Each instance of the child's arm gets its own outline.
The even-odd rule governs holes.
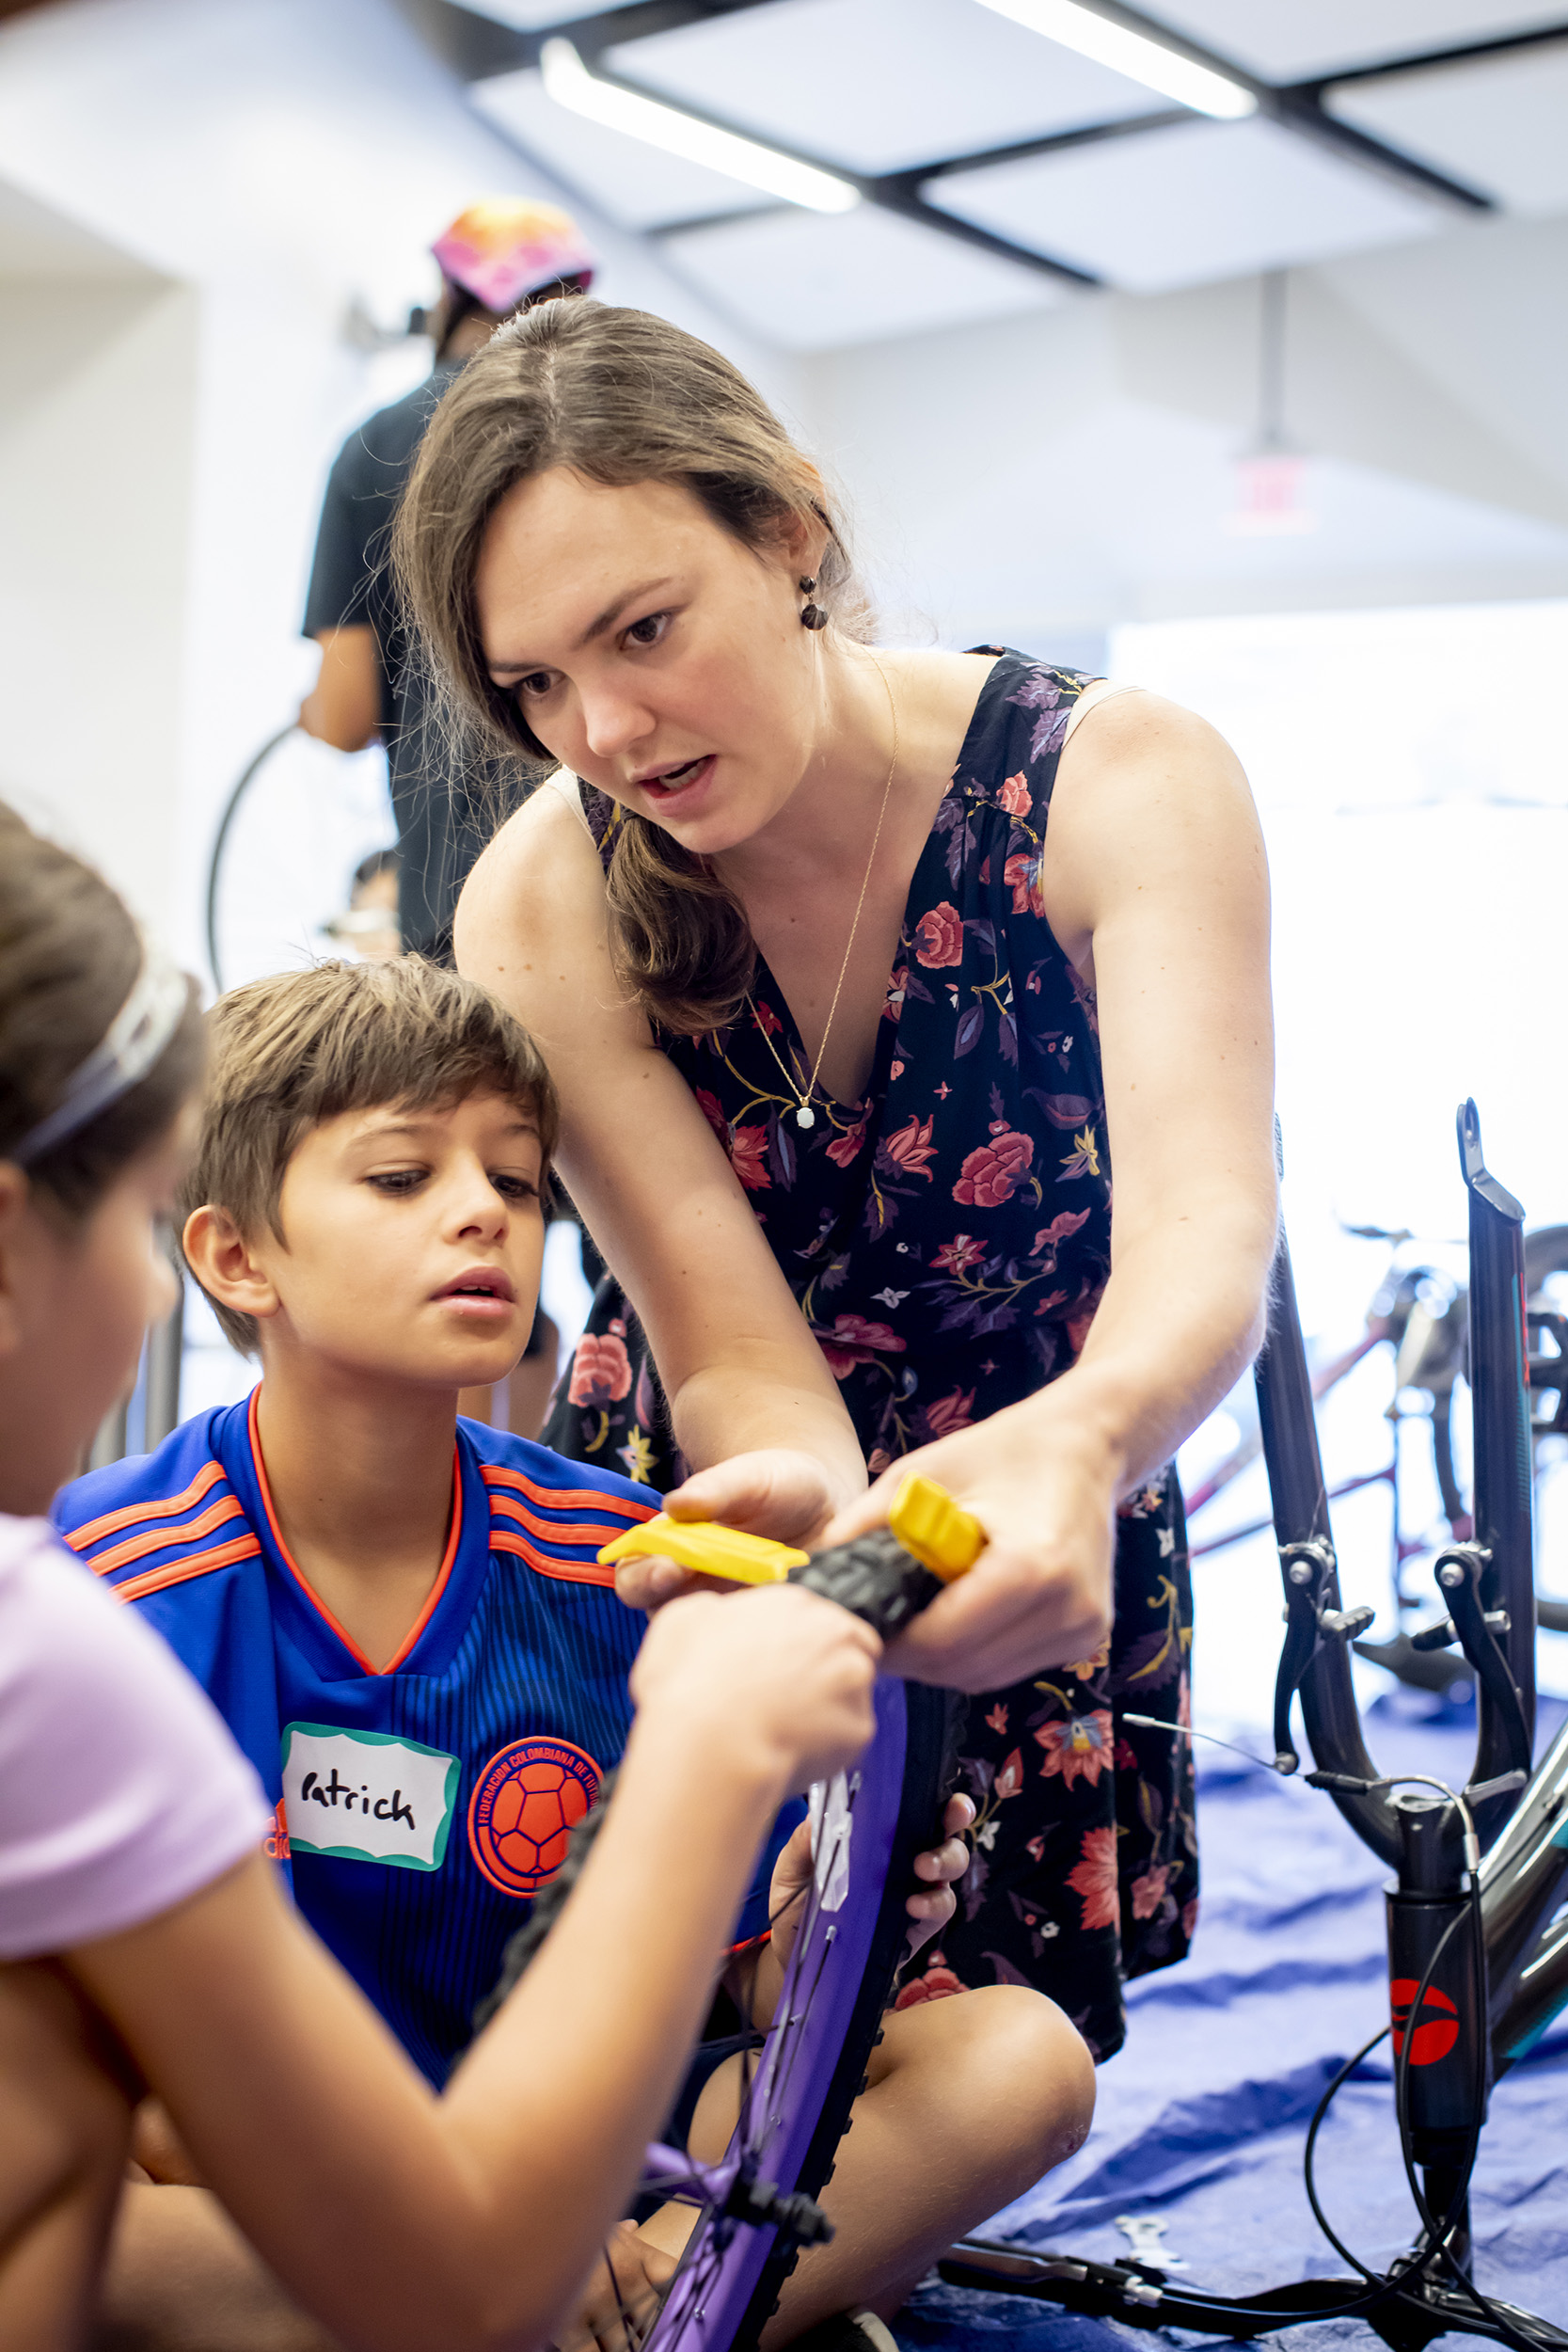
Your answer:
[[[802,1821],[780,1854],[770,1882],[768,1911],[770,1925],[766,1941],[741,1948],[726,1975],[731,1996],[758,2029],[769,2027],[799,1930],[813,1868],[810,1821]],[[943,1844],[917,1854],[913,1867],[919,1883],[905,1903],[911,1924],[908,1933],[908,1953],[911,1955],[939,1932],[956,1910],[954,1884],[968,1869],[972,1852],[964,1835],[976,1816],[972,1799],[958,1793],[949,1800],[943,1815]]]
[[[71,1953],[70,1967],[119,2029],[200,2169],[292,2295],[350,2346],[492,2350],[542,2344],[586,2279],[670,2105],[708,2000],[710,1956],[721,1947],[768,1822],[785,1795],[856,1756],[869,1737],[877,1638],[845,1612],[792,1587],[722,1602],[697,1596],[661,1613],[632,1677],[640,1708],[601,1836],[548,1943],[437,2102],[350,1983],[289,1910],[260,1855],[162,1919]]]

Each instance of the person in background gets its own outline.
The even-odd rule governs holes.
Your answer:
[[[379,733],[387,744],[391,796],[397,825],[397,919],[402,947],[450,965],[456,898],[484,843],[517,803],[514,763],[455,760],[403,626],[389,566],[390,522],[431,414],[463,368],[505,319],[538,303],[588,291],[594,273],[593,258],[574,220],[555,206],[515,198],[478,200],[458,216],[432,247],[442,273],[442,292],[432,322],[436,359],[426,383],[369,419],[347,438],[329,474],[302,628],[323,648],[321,671],[298,715],[304,731],[343,752],[363,750]],[[497,1395],[465,1393],[463,1412],[536,1437],[555,1382],[560,1333],[541,1309],[521,1362]]]
[[[398,914],[400,861],[395,848],[372,851],[356,867],[347,909],[325,924],[325,932],[349,955],[359,961],[381,961],[394,960],[402,951]]]
[[[504,762],[463,767],[451,756],[404,628],[389,568],[389,526],[429,418],[461,370],[506,318],[536,303],[586,291],[593,278],[593,258],[574,220],[553,205],[498,197],[471,204],[432,247],[442,273],[442,292],[432,321],[436,362],[426,381],[356,427],[343,445],[328,476],[302,629],[322,647],[321,671],[298,715],[304,731],[343,752],[359,751],[380,735],[387,746],[391,794],[398,829],[399,919],[403,947],[451,963],[452,917],[463,882],[485,842],[511,805]]]

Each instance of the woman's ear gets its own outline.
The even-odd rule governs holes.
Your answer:
[[[281,1300],[259,1258],[227,1209],[211,1203],[197,1207],[186,1219],[181,1242],[187,1263],[200,1287],[218,1303],[261,1321],[277,1313]]]
[[[789,518],[783,538],[784,558],[788,568],[797,575],[815,578],[820,573],[824,557],[832,536],[831,529],[818,512],[808,515],[794,514]],[[812,468],[813,478],[820,481]]]

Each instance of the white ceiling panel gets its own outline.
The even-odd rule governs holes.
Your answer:
[[[600,11],[606,0],[462,0],[462,5],[470,11],[513,28],[531,32],[577,21]]]
[[[468,93],[477,109],[545,167],[618,223],[636,230],[727,212],[766,208],[776,201],[756,188],[598,124],[557,104],[545,91],[540,73],[531,68],[473,84]]]
[[[892,171],[1095,123],[1161,111],[1167,103],[1134,82],[1050,41],[971,0],[772,0],[770,4],[617,46],[606,53],[606,64],[630,80],[720,117],[735,126],[864,174]]]
[[[1512,212],[1541,215],[1568,211],[1568,45],[1567,41],[1502,54],[1469,63],[1345,85],[1326,95],[1330,112],[1497,199]]]
[[[1565,0],[1146,0],[1146,14],[1275,84],[1318,79],[1338,70],[1407,58],[1563,23]]]
[[[792,208],[759,218],[686,231],[659,242],[659,251],[681,275],[743,325],[772,344],[801,351],[822,350],[1051,307],[1064,297],[1051,279],[868,204],[846,215],[828,216]]]
[[[1311,262],[1431,233],[1442,222],[1433,206],[1264,120],[1192,123],[931,180],[923,190],[927,200],[1020,244],[1090,270],[1114,285],[1138,292],[1164,291],[1259,270]]]

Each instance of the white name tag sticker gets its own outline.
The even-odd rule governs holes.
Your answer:
[[[460,1772],[459,1758],[418,1742],[382,1735],[293,1722],[282,1734],[282,1784],[290,1844],[293,1851],[425,1870],[439,1868],[445,1853]]]

